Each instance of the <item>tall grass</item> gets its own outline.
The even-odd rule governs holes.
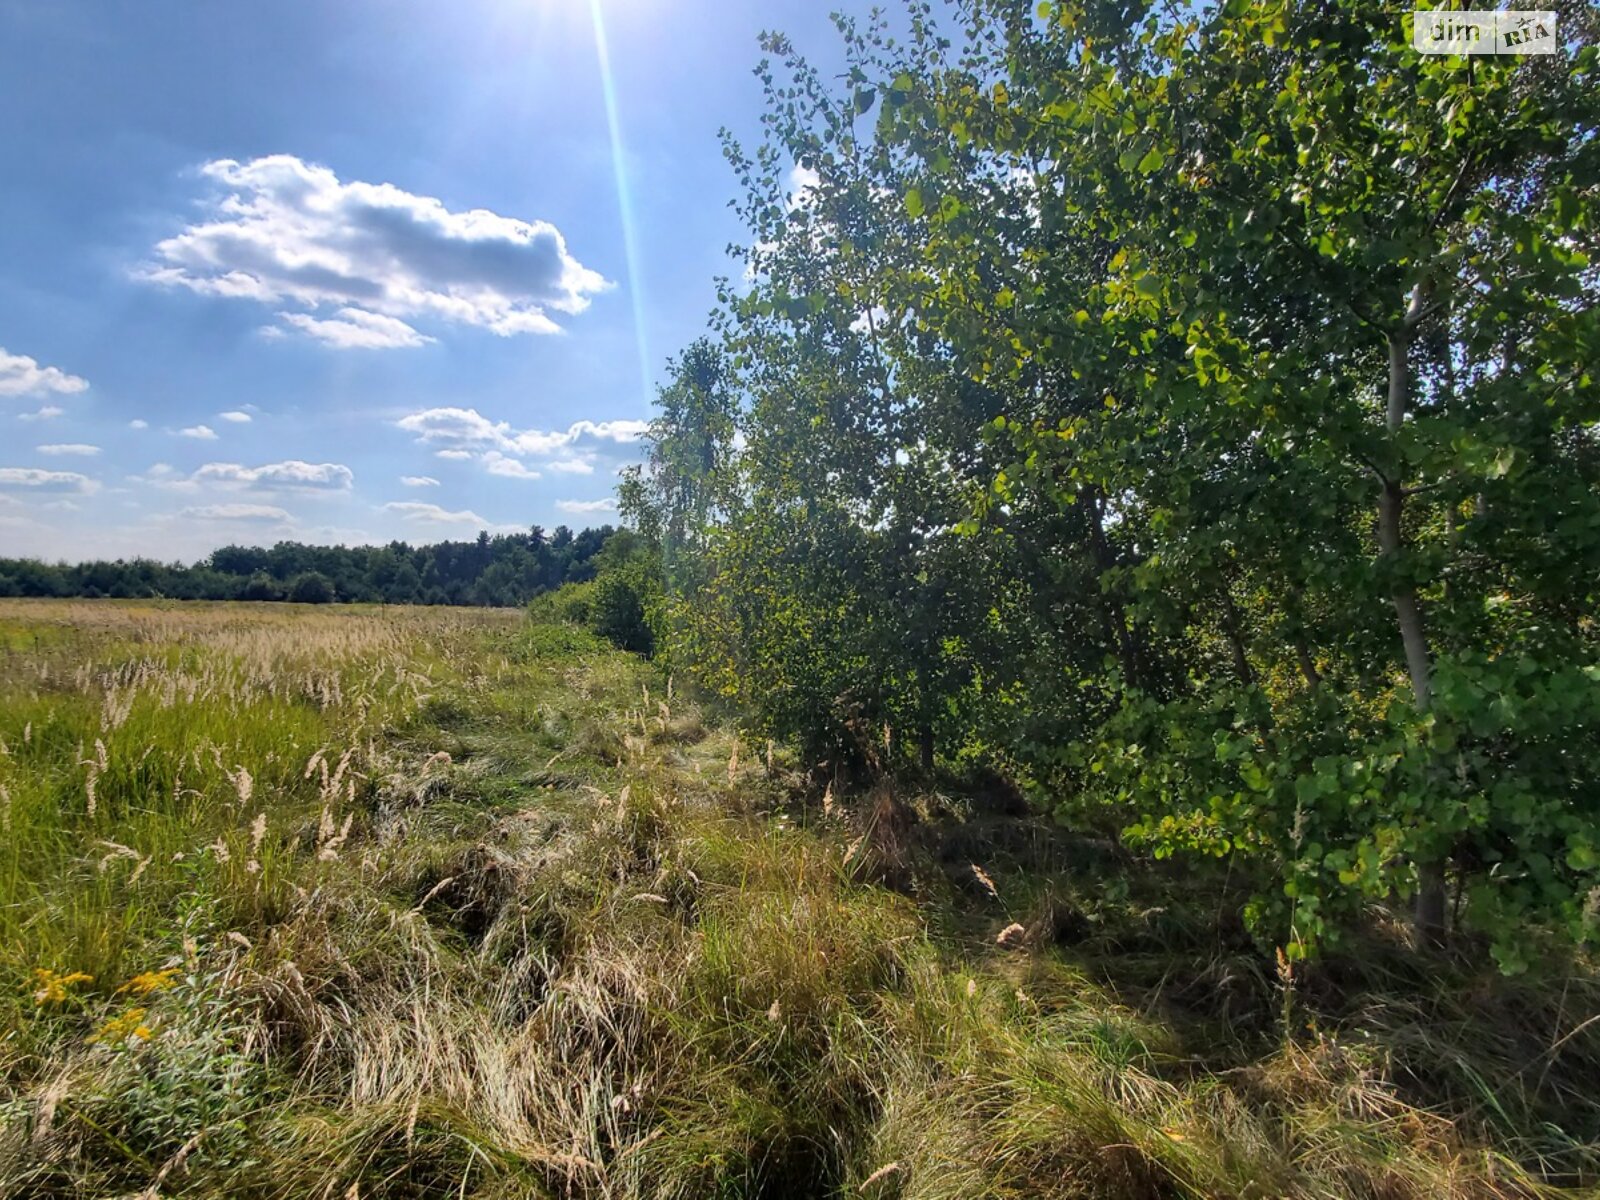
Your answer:
[[[783,764],[710,728],[647,667],[564,625],[521,626],[500,613],[1,603],[0,778],[10,802],[0,887],[0,967],[10,986],[0,1012],[0,1194],[11,1196],[548,1197],[1346,1197],[1577,1195],[1596,1178],[1594,980],[1575,967],[1565,988],[1503,983],[1465,963],[1419,971],[1378,933],[1362,953],[1300,976],[1228,934],[1228,898],[1203,879],[1171,879],[954,794],[897,798],[917,819],[886,838],[872,817],[885,795],[808,802]],[[871,855],[898,860],[896,872],[862,870]]]

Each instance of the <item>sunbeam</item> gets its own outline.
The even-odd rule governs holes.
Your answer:
[[[639,359],[641,392],[647,405],[652,401],[650,356],[644,318],[644,288],[639,262],[635,224],[622,135],[601,0],[590,0],[600,78],[604,96],[620,221],[622,226],[634,321],[635,336]]]

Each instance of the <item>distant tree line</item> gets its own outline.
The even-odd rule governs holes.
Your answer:
[[[270,548],[228,545],[190,566],[142,558],[68,564],[26,559],[0,559],[0,596],[292,601],[306,603],[354,602],[441,605],[520,606],[539,594],[567,583],[588,581],[595,574],[594,557],[615,531],[610,525],[574,533],[563,524],[550,533],[535,525],[529,532],[491,536],[484,531],[474,540],[415,546],[397,540],[384,546],[343,547],[280,542]]]

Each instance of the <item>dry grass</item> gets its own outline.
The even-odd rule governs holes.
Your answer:
[[[1221,942],[1214,924],[1141,901],[1142,880],[1013,820],[989,823],[949,797],[906,797],[886,830],[884,796],[798,805],[761,749],[736,747],[640,664],[564,627],[523,627],[499,614],[106,605],[0,605],[3,644],[0,781],[13,799],[0,883],[0,967],[13,985],[0,1046],[0,1196],[514,1197],[1473,1197],[1581,1194],[1593,1105],[1575,1084],[1600,1056],[1583,1027],[1597,992],[1586,976],[1558,992],[1513,992],[1452,967],[1433,985],[1374,953],[1358,978],[1281,978],[1253,951]],[[1472,1072],[1502,1109],[1472,1099]]]

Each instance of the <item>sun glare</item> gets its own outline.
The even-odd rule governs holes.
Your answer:
[[[616,190],[619,218],[622,228],[640,371],[640,385],[646,404],[651,400],[651,361],[644,320],[644,289],[639,264],[638,244],[616,86],[611,64],[602,0],[588,0],[592,18],[596,54],[605,107]]]

